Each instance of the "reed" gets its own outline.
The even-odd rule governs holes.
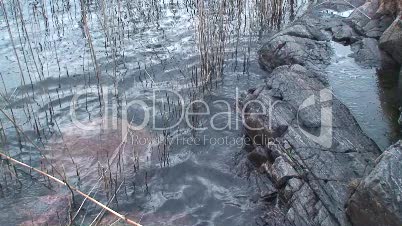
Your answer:
[[[141,224],[139,224],[134,221],[129,219],[123,215],[117,212],[93,198],[76,188],[70,185],[66,182],[63,180],[57,178],[47,173],[30,166],[15,159],[1,152],[0,151],[0,156],[9,161],[13,163],[33,171],[43,176],[48,178],[53,181],[58,183],[59,184],[67,187],[71,190],[77,193],[94,203],[100,207],[104,210],[123,220],[130,225],[141,226]]]

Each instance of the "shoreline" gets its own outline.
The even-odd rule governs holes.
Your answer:
[[[260,218],[262,224],[301,225],[350,225],[359,221],[360,215],[348,208],[350,200],[360,184],[378,165],[377,158],[381,155],[381,151],[372,139],[368,138],[345,105],[335,97],[331,97],[332,106],[331,125],[324,124],[321,118],[322,110],[316,106],[301,112],[299,107],[311,96],[325,98],[328,81],[324,71],[334,54],[328,42],[333,41],[352,46],[355,61],[364,66],[381,66],[383,61],[389,65],[389,58],[384,59],[384,55],[378,48],[376,37],[369,37],[347,18],[326,16],[322,11],[346,7],[338,3],[323,3],[316,7],[311,7],[306,13],[283,30],[272,36],[259,52],[260,65],[266,70],[268,75],[264,85],[253,89],[240,101],[243,106],[251,101],[258,101],[268,105],[274,101],[280,101],[273,113],[268,116],[259,114],[259,106],[251,105],[244,116],[247,122],[259,128],[265,128],[257,132],[245,130],[248,137],[259,135],[277,138],[281,140],[278,146],[266,146],[257,140],[253,140],[253,148],[247,155],[248,160],[267,182],[271,184],[260,198],[267,200],[267,212]],[[331,128],[329,138],[325,139],[326,128]],[[384,222],[384,218],[379,217],[378,222]],[[388,28],[382,26],[383,32]],[[355,20],[356,14],[351,16]],[[377,33],[377,38],[382,37]],[[358,207],[362,207],[360,202]]]

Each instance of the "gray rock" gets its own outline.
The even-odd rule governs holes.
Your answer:
[[[333,38],[335,41],[344,43],[348,45],[353,43],[359,40],[359,36],[355,31],[353,28],[346,24],[341,24],[340,26],[332,27],[331,30],[333,34]]]
[[[392,146],[382,154],[378,161],[377,165],[372,171],[360,184],[350,199],[348,205],[347,212],[354,226],[374,226],[378,225],[391,226],[398,226],[402,225],[402,143],[401,141]]]
[[[321,15],[323,4],[318,9],[319,13],[313,9],[292,25],[272,37],[259,52],[260,64],[270,72],[264,85],[255,89],[252,95],[247,95],[242,101],[241,106],[245,106],[250,101],[255,103],[247,105],[244,120],[260,130],[244,129],[250,137],[259,137],[253,141],[258,145],[267,145],[269,160],[263,165],[265,170],[270,175],[278,193],[277,199],[281,205],[269,204],[269,219],[263,218],[267,222],[281,222],[285,225],[326,225],[331,226],[352,225],[344,209],[350,197],[350,183],[365,177],[376,165],[375,161],[381,153],[377,145],[365,135],[350,112],[329,90],[322,69],[328,64],[333,53],[328,41],[330,39],[352,43],[356,59],[363,64],[378,64],[381,53],[377,46],[377,40],[369,37],[377,37],[385,24],[379,17],[377,22],[362,19],[363,14],[374,16],[379,6],[378,0],[372,0],[360,7],[360,16],[355,11],[349,20]],[[271,139],[281,140],[274,146],[269,146],[262,140]],[[364,35],[365,31],[370,33],[367,39]],[[264,114],[250,114],[248,113],[266,113]],[[336,4],[335,1],[326,4]]]
[[[394,60],[400,64],[402,64],[402,20],[398,17],[392,24],[384,33],[381,37],[380,40],[380,48],[384,51],[388,53]]]
[[[380,0],[369,0],[354,11],[349,18],[352,21],[357,25],[362,28],[366,26],[372,19],[373,18],[375,18],[377,12],[380,6]]]
[[[392,23],[394,20],[392,17],[388,16],[382,16],[381,18],[377,19],[373,19],[368,22],[363,28],[364,34],[368,37],[372,38],[379,39],[385,31]]]
[[[400,116],[398,120],[398,122],[402,127],[402,107],[399,109],[401,113],[400,112]]]
[[[254,164],[257,167],[259,167],[264,163],[268,161],[268,155],[265,149],[265,148],[259,146],[255,148],[256,149],[247,155],[249,156],[247,156],[250,162]]]
[[[303,185],[303,181],[300,179],[294,178],[290,178],[292,179],[288,180],[287,184],[283,192],[283,195],[286,200],[290,200],[292,198],[293,194],[297,192],[301,187]]]
[[[377,67],[381,66],[381,53],[378,47],[378,42],[376,39],[370,38],[363,38],[362,40],[352,45],[352,49],[354,53],[355,54],[352,55],[358,64],[368,67]]]
[[[365,173],[375,165],[374,160],[382,153],[372,140],[366,137],[349,111],[341,102],[334,97],[328,102],[332,108],[332,132],[327,143],[318,143],[312,139],[312,135],[318,138],[328,125],[321,125],[321,107],[320,102],[300,110],[299,109],[307,99],[314,97],[320,101],[320,90],[325,90],[326,86],[319,80],[316,73],[300,65],[280,66],[268,76],[265,87],[259,89],[258,95],[251,96],[243,101],[243,105],[248,101],[254,100],[258,101],[268,108],[278,99],[273,97],[272,90],[280,91],[283,99],[276,103],[269,117],[265,115],[255,116],[256,126],[267,127],[268,122],[275,124],[287,125],[288,128],[279,139],[286,140],[283,144],[288,143],[291,147],[291,152],[282,147],[273,148],[281,153],[279,158],[290,160],[289,165],[298,172],[298,179],[302,180],[303,186],[299,189],[284,188],[288,192],[285,201],[289,206],[283,209],[289,221],[296,225],[348,225],[348,220],[344,211],[344,207],[349,197],[349,191],[348,184],[352,181],[363,177]],[[253,113],[262,109],[252,106],[245,113]],[[286,179],[281,181],[281,176],[286,174],[277,174],[274,178],[281,185]],[[251,132],[255,135],[265,134],[264,130]],[[286,202],[290,191],[294,192],[290,200]],[[294,171],[289,170],[287,174],[294,176]],[[304,111],[302,120],[298,117]],[[244,115],[246,120],[250,115]]]
[[[290,179],[299,177],[299,175],[293,167],[282,157],[278,157],[273,164],[270,171],[272,177],[276,185],[276,187],[280,188],[284,186]]]
[[[306,30],[299,32],[298,27],[300,25],[296,25],[287,29],[289,30],[282,35],[275,35],[268,43],[263,46],[259,52],[259,61],[264,68],[268,70],[272,70],[279,66],[297,64],[313,67],[320,64],[329,64],[332,50],[327,41],[318,41],[314,39],[306,38],[313,36],[306,34]],[[293,36],[296,32],[299,36]]]

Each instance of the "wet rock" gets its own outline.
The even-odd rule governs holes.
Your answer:
[[[48,158],[59,172],[65,172],[68,178],[73,179],[78,179],[82,182],[81,187],[88,186],[90,189],[99,179],[99,168],[109,169],[114,173],[120,167],[125,167],[127,175],[133,175],[136,167],[143,167],[143,164],[147,161],[157,162],[157,152],[147,148],[158,143],[147,130],[128,131],[127,135],[124,128],[127,128],[127,121],[116,120],[113,125],[113,120],[107,121],[103,121],[100,117],[86,122],[81,122],[81,125],[73,124],[61,127],[62,137],[55,137],[50,140],[47,146],[48,154]],[[79,170],[79,178],[77,178],[77,167]]]
[[[391,56],[394,60],[400,64],[402,64],[402,22],[401,18],[397,18],[392,24],[384,33],[381,37],[380,40],[380,48]]]
[[[14,208],[22,218],[27,220],[17,225],[64,225],[68,224],[69,214],[69,210],[71,203],[71,198],[69,195],[53,194],[41,196],[35,198],[35,202],[30,202],[18,207],[19,208]]]
[[[402,143],[401,141],[392,146],[382,154],[378,161],[377,165],[368,176],[364,178],[350,199],[348,205],[347,212],[354,226],[373,226],[377,225],[394,226],[398,226],[402,225],[402,177],[401,173],[402,169]]]
[[[353,55],[352,55],[358,64],[368,67],[377,67],[381,66],[381,53],[378,47],[378,42],[376,39],[370,38],[363,38],[362,40],[352,45]]]
[[[248,158],[251,163],[258,168],[259,167],[263,164],[269,160],[268,155],[266,151],[263,147],[258,146],[258,147],[254,148],[256,149],[247,155]]]
[[[290,179],[299,177],[299,175],[291,165],[282,157],[278,157],[275,161],[271,167],[271,171],[270,172],[272,177],[275,182],[277,188],[280,188],[284,186]]]

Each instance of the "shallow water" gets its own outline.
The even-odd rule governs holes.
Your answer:
[[[230,112],[215,119],[215,124],[224,126],[226,121],[233,126],[239,123],[235,107],[236,95],[260,84],[265,74],[258,65],[256,51],[259,46],[258,38],[272,27],[279,27],[271,21],[287,21],[296,16],[298,7],[284,6],[295,14],[285,13],[272,20],[266,15],[262,18],[254,1],[234,1],[222,11],[214,1],[205,1],[205,18],[200,15],[200,6],[193,1],[86,1],[86,16],[90,39],[81,16],[80,1],[21,1],[22,21],[16,1],[5,5],[7,14],[2,11],[0,25],[0,70],[3,80],[0,91],[9,99],[9,103],[1,102],[14,110],[7,112],[39,146],[44,146],[55,168],[67,175],[70,183],[106,204],[110,199],[112,208],[145,225],[254,225],[262,204],[254,197],[261,192],[257,179],[250,180],[239,167],[236,156],[242,153],[244,146],[242,130],[236,127],[226,128],[216,131],[209,126],[203,131],[194,133],[183,122],[179,127],[155,132],[152,127],[175,123],[181,103],[175,95],[181,94],[184,105],[191,100],[202,99],[209,105],[211,113]],[[18,170],[18,180],[5,168],[2,172],[0,214],[0,225],[58,223],[63,221],[71,199],[68,189],[60,187],[37,175]],[[126,146],[125,154],[105,152],[102,158],[90,148],[120,147],[125,142],[119,143],[121,138],[108,128],[93,133],[74,128],[73,117],[89,127],[106,115],[121,118],[124,104],[134,100],[145,102],[156,115],[155,123],[145,128],[141,136],[149,142],[147,150],[136,150],[136,145]],[[6,129],[7,144],[3,146],[12,156],[52,174],[56,174],[34,146],[21,136],[3,116],[0,118]],[[77,224],[89,225],[101,210],[87,201],[75,220]],[[145,113],[136,106],[127,109],[127,119],[140,124]],[[208,57],[213,68],[224,65],[222,72],[212,70],[200,62],[201,56]],[[201,36],[204,32],[208,53],[200,52]],[[18,57],[14,54],[6,19],[7,15]],[[212,39],[218,40],[223,37],[225,41],[217,49],[211,48]],[[200,117],[193,121],[194,125],[206,124],[212,118]],[[117,220],[106,214],[102,224],[110,224]],[[203,69],[212,74],[210,81],[204,82]],[[98,92],[103,92],[102,101],[102,108],[99,107]],[[196,138],[200,140],[199,144],[183,143]],[[216,104],[217,100],[226,101],[230,105]],[[71,109],[75,109],[75,116],[71,116]],[[164,139],[174,140],[170,145]],[[223,55],[224,61],[215,60]],[[76,202],[81,202],[82,198],[76,197]],[[98,74],[102,91],[98,86]],[[135,152],[141,158],[136,161]],[[200,23],[206,27],[200,30]],[[297,1],[302,7],[303,1]]]
[[[396,75],[386,75],[382,76],[377,74],[377,68],[364,68],[356,63],[354,59],[350,56],[353,53],[350,47],[335,42],[331,42],[335,51],[335,55],[331,63],[326,69],[329,81],[334,93],[350,110],[365,133],[377,143],[382,150],[384,150],[401,138],[400,128],[397,122],[398,118],[398,105],[400,104],[398,98],[398,84],[392,77]]]
[[[235,109],[236,95],[261,84],[266,73],[258,65],[256,53],[260,45],[259,39],[278,25],[274,23],[279,18],[260,17],[259,12],[266,12],[251,1],[237,1],[224,12],[218,10],[220,5],[205,5],[207,18],[201,18],[194,1],[87,1],[87,19],[96,61],[92,55],[90,45],[82,21],[79,1],[20,1],[27,33],[23,29],[14,4],[5,5],[22,72],[22,77],[8,32],[4,12],[0,14],[0,72],[4,81],[0,89],[11,102],[1,101],[1,106],[12,107],[7,112],[39,146],[53,147],[61,141],[84,153],[76,160],[82,174],[78,177],[68,155],[59,160],[57,151],[54,156],[69,177],[69,182],[106,204],[116,190],[116,199],[110,204],[114,209],[145,225],[254,225],[263,205],[257,198],[261,191],[258,179],[246,176],[237,157],[244,152],[243,132],[235,126],[240,123]],[[71,198],[67,189],[52,185],[44,178],[26,171],[18,171],[19,181],[6,168],[2,167],[0,183],[0,225],[43,223],[58,224],[58,214],[62,219]],[[119,146],[121,137],[115,138],[107,127],[101,134],[74,129],[71,115],[72,99],[82,93],[75,105],[76,118],[84,124],[96,122],[106,115],[121,118],[124,104],[134,100],[144,101],[157,116],[154,124],[145,128],[140,135],[149,139],[148,149],[157,157],[132,147],[142,158],[137,162],[127,159],[125,167],[132,167],[119,174],[120,166],[116,162],[96,164],[98,157],[84,149],[83,143],[92,147]],[[341,82],[352,77],[358,69],[349,58],[340,56],[328,69],[335,92],[352,109],[364,129],[381,145],[386,145],[389,128],[386,120],[381,115],[380,102],[377,96],[371,99],[379,90],[374,77],[358,80],[350,87]],[[217,131],[208,126],[206,130],[195,133],[185,124],[163,131],[152,131],[152,126],[170,125],[176,123],[181,105],[175,94],[183,95],[184,103],[201,98],[209,105],[211,114],[230,111],[215,119],[215,124],[224,127],[228,121],[231,127]],[[7,136],[7,142],[2,141],[3,148],[13,156],[42,170],[52,170],[35,147],[26,140],[18,141],[18,134],[11,123],[1,116]],[[212,38],[218,40],[224,36],[223,50],[208,48],[208,54],[201,55],[199,26],[204,21],[207,47]],[[77,224],[89,225],[101,210],[87,202],[75,220]],[[288,21],[303,11],[304,1],[285,1],[285,13],[281,16],[283,21]],[[356,100],[359,86],[368,86],[367,98],[378,106],[362,112]],[[127,119],[139,124],[144,117],[144,112],[136,107],[127,108]],[[223,72],[213,71],[200,63],[201,56],[208,56],[214,69],[223,63],[215,58],[224,52]],[[104,94],[102,108],[99,107],[97,69]],[[198,117],[193,123],[198,126],[207,125],[210,117]],[[213,76],[204,85],[201,70],[208,70]],[[102,224],[110,224],[117,220],[107,214]],[[113,174],[101,176],[98,171],[112,169]],[[375,112],[375,120],[367,120],[367,112]],[[291,7],[287,2],[297,2],[298,7]],[[213,101],[227,101],[228,106]],[[164,139],[170,138],[173,142],[169,144]],[[375,70],[366,70],[371,76]],[[197,144],[187,142],[198,139]],[[338,74],[340,68],[346,73]]]

